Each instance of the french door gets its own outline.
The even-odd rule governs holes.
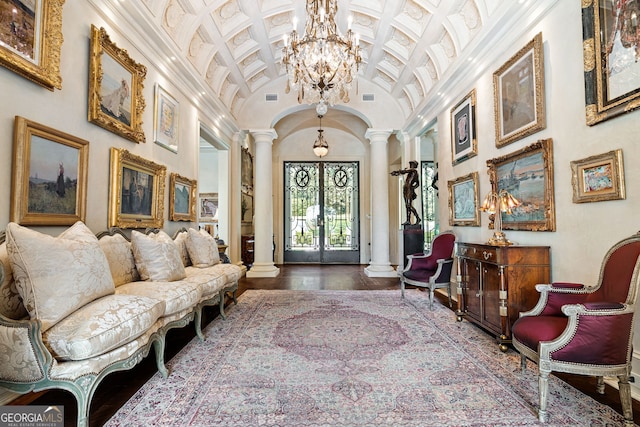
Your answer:
[[[284,162],[284,263],[343,263],[360,264],[359,213],[359,162],[321,162]]]

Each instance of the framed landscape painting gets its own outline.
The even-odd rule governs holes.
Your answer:
[[[578,203],[625,199],[626,195],[625,191],[624,172],[622,150],[619,149],[602,154],[571,162],[573,195],[573,202]]]
[[[546,125],[544,90],[544,68],[542,35],[540,32],[524,47],[512,57],[493,74],[494,86],[494,103],[496,139],[496,146],[501,147],[544,129]]]
[[[594,125],[640,107],[640,41],[637,22],[640,17],[640,5],[638,1],[600,0],[593,0],[588,2],[582,1],[582,16],[586,117],[586,124]]]
[[[110,131],[134,142],[140,143],[145,142],[145,136],[142,127],[142,115],[145,107],[145,103],[142,92],[144,79],[147,71],[145,66],[137,63],[129,56],[126,50],[118,48],[110,39],[104,28],[99,29],[91,25],[91,36],[89,90],[89,121]]]
[[[192,180],[175,173],[171,173],[170,178],[170,210],[169,217],[171,221],[196,221],[196,204],[197,184],[197,180]]]
[[[477,155],[476,118],[476,113],[475,109],[476,105],[476,94],[475,89],[468,94],[455,106],[451,109],[452,143],[452,164],[455,165],[465,160]]]
[[[22,76],[50,90],[62,89],[62,79],[60,69],[60,53],[63,42],[62,27],[62,10],[65,0],[0,0],[0,64]]]
[[[449,225],[456,226],[480,226],[479,202],[478,183],[478,171],[464,176],[448,182],[449,194]]]
[[[487,160],[488,172],[493,191],[498,194],[503,189],[507,191],[520,201],[521,205],[513,209],[511,214],[502,213],[502,228],[506,230],[555,231],[555,218],[553,160],[552,139],[545,139],[536,142],[515,152],[498,158]]]
[[[23,225],[71,225],[78,221],[85,221],[88,166],[88,142],[41,124],[16,116],[14,126],[14,137],[11,204],[10,209],[10,220]]]
[[[164,197],[166,173],[166,167],[132,154],[126,150],[111,147],[110,197],[108,221],[110,227],[131,228],[162,228],[164,223]]]

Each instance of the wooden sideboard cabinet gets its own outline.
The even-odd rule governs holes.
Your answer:
[[[533,308],[538,300],[539,295],[534,286],[540,283],[550,283],[550,248],[546,246],[494,246],[483,244],[457,242],[455,251],[458,258],[458,285],[459,303],[458,320],[461,321],[463,317],[496,335],[501,350],[507,351],[507,344],[511,342],[511,325],[519,318],[519,313]]]
[[[254,261],[254,235],[241,235],[241,256],[243,263],[247,268],[251,267]]]

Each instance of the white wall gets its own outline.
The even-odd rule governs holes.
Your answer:
[[[479,172],[481,198],[490,190],[486,160],[508,154],[543,138],[553,138],[553,156],[556,224],[556,232],[506,231],[508,239],[523,244],[551,246],[552,266],[552,280],[579,282],[591,285],[597,280],[604,253],[616,242],[637,232],[640,228],[640,170],[635,163],[639,157],[640,111],[633,112],[591,127],[586,126],[580,3],[575,1],[559,1],[549,14],[524,37],[513,41],[512,48],[499,54],[494,60],[495,68],[485,73],[476,81],[464,83],[450,105],[438,116],[439,136],[438,156],[440,168],[440,188],[444,190],[447,181],[475,171]],[[546,115],[547,123],[546,129],[499,149],[495,145],[492,73],[535,36],[538,32],[542,32],[544,44]],[[622,148],[625,164],[626,200],[576,204],[572,202],[572,191],[570,162]],[[450,117],[448,110],[472,88],[477,90],[478,155],[453,167],[451,163]],[[488,217],[484,212],[481,216],[481,227],[453,227],[461,241],[484,242],[494,233],[488,229]],[[440,207],[441,224],[448,224],[447,192],[441,190]],[[640,349],[640,327],[636,327],[635,350]],[[640,374],[640,362],[633,371]],[[636,353],[635,359],[640,360],[640,354]]]

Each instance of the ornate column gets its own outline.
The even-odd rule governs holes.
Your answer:
[[[389,259],[389,199],[388,190],[389,186],[388,138],[393,131],[368,129],[364,137],[370,140],[371,148],[371,164],[370,168],[372,193],[371,198],[371,264],[365,268],[365,274],[369,277],[396,277],[397,273],[391,266]]]
[[[255,161],[254,196],[254,262],[251,269],[247,273],[247,277],[278,277],[279,270],[273,263],[273,229],[272,150],[273,140],[278,136],[274,129],[265,129],[263,130],[251,130],[250,132],[255,142]]]

